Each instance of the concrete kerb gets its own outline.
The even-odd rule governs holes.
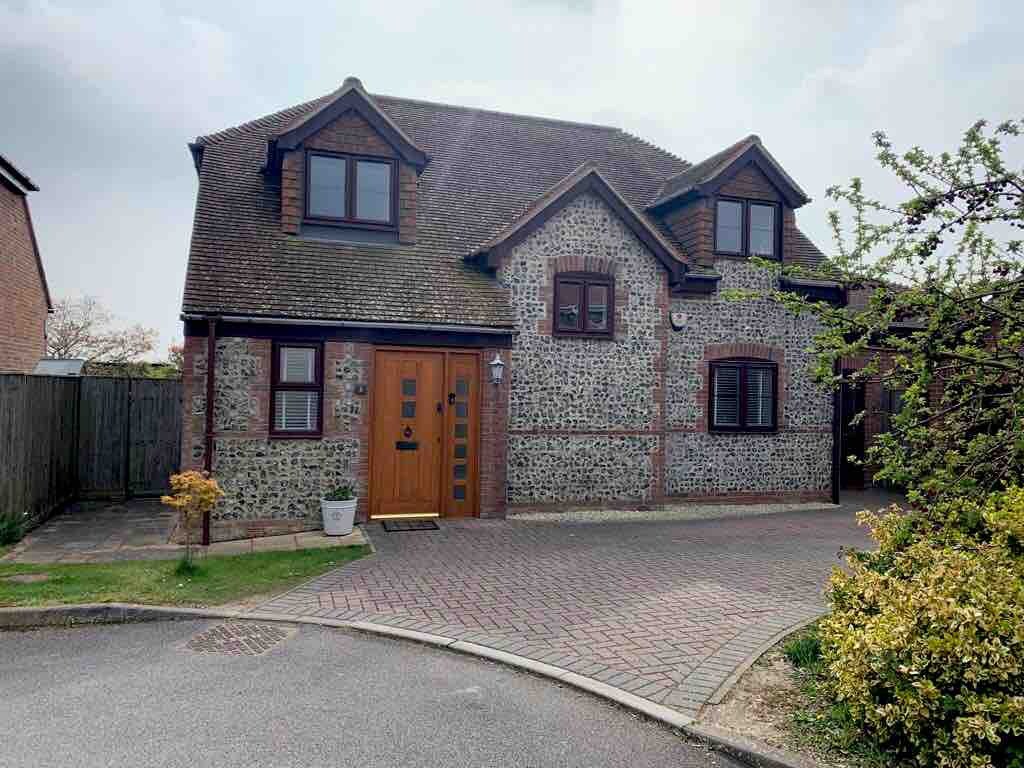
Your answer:
[[[694,724],[693,719],[674,710],[600,681],[565,669],[489,647],[444,636],[364,621],[347,621],[305,616],[251,611],[186,608],[115,603],[35,608],[0,608],[0,631],[46,627],[65,627],[86,624],[215,619],[303,624],[350,630],[425,644],[493,661],[560,682],[604,699],[682,732],[716,750],[721,751],[759,768],[806,768],[807,764],[777,751],[766,752],[757,745],[749,744],[733,736]]]

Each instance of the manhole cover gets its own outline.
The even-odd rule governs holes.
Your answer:
[[[264,624],[248,622],[230,622],[215,626],[192,637],[186,644],[188,649],[198,653],[257,656],[265,653],[278,644],[295,634],[297,628],[274,624]]]

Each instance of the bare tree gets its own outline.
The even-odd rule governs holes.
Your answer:
[[[153,350],[159,334],[155,329],[145,328],[138,324],[125,328],[113,328],[114,317],[95,297],[85,296],[79,299],[65,298],[57,302],[47,322],[47,352],[50,357],[83,359],[88,362],[127,363],[136,361]]]

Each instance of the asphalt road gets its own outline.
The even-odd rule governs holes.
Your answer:
[[[443,767],[528,766],[736,768],[738,764],[680,739],[675,733],[581,692],[491,663],[413,644],[304,625],[259,657],[197,652],[187,647],[190,639],[218,623],[190,621],[0,634],[0,766],[188,766],[275,766]]]

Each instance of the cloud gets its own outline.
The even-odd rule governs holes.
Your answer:
[[[1024,116],[1024,54],[1017,38],[1024,21],[1024,7],[1010,1],[869,3],[735,0],[726,5],[688,0],[524,0],[484,5],[475,0],[393,0],[384,8],[378,0],[288,6],[276,0],[109,0],[98,5],[77,0],[0,0],[0,28],[18,31],[0,39],[0,86],[6,118],[0,122],[0,150],[14,158],[43,188],[31,199],[48,276],[57,295],[95,294],[125,320],[160,327],[164,344],[181,331],[177,320],[197,181],[184,144],[197,134],[214,131],[326,93],[355,73],[372,92],[617,125],[694,162],[754,131],[816,201],[799,212],[800,226],[827,248],[824,189],[857,173],[882,192],[896,192],[875,167],[869,134],[886,128],[898,143],[953,148],[964,128],[978,116]]]

